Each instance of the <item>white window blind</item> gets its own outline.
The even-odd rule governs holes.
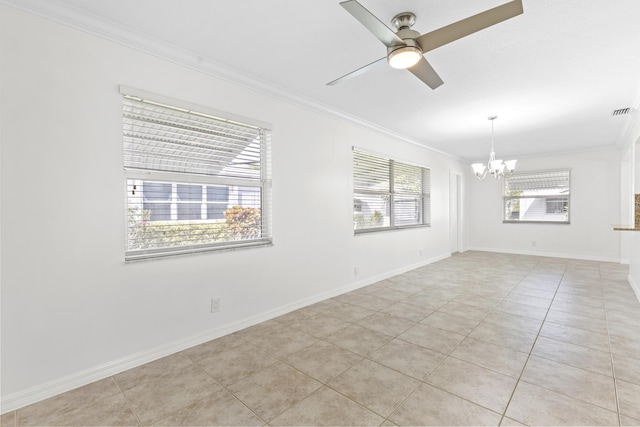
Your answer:
[[[261,177],[261,149],[265,135],[264,129],[218,118],[208,115],[175,107],[171,107],[125,95],[123,103],[124,144],[125,168],[144,170],[151,170],[254,180],[259,181]]]
[[[373,231],[398,228],[430,225],[430,172],[428,168],[412,165],[360,151],[353,150],[354,208],[354,228],[356,232]]]
[[[570,223],[570,170],[554,170],[552,171],[541,171],[517,173],[505,179],[504,184],[503,210],[505,222],[541,222]]]
[[[225,118],[211,114],[123,93],[123,136],[127,202],[127,233],[125,259],[130,260],[206,251],[267,245],[271,243],[270,224],[270,132],[268,128]]]

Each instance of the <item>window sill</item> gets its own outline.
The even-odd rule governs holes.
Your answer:
[[[354,235],[374,233],[380,232],[411,229],[422,228],[429,228],[432,226],[429,224],[419,224],[417,225],[404,226],[388,227],[380,227],[376,228],[358,229],[354,230]]]
[[[172,250],[168,251],[158,250],[136,251],[125,255],[125,263],[130,263],[163,259],[168,258],[174,258],[194,255],[208,253],[216,253],[274,246],[271,238],[258,241],[254,241],[249,243],[240,243],[232,245],[206,246],[185,248],[182,250]]]
[[[516,224],[547,224],[566,225],[570,225],[570,221],[527,221],[519,220],[517,221],[503,220],[503,223]]]

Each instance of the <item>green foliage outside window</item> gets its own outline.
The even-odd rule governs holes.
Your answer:
[[[372,215],[366,216],[360,213],[354,214],[355,229],[359,229],[375,227],[379,227],[383,225],[384,219],[382,212],[375,210]]]
[[[142,210],[131,206],[128,210],[128,239],[127,250],[135,250],[204,244],[234,240],[243,240],[259,238],[261,230],[261,221],[260,210],[256,208],[234,206],[225,211],[225,220],[201,222],[157,221],[150,221],[151,215],[150,210]]]

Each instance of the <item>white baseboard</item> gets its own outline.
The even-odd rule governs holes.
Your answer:
[[[449,257],[450,253],[380,274],[307,298],[219,327],[196,334],[162,345],[93,367],[56,380],[32,387],[28,389],[2,397],[0,401],[0,407],[3,414],[88,384],[117,374],[127,370],[175,353],[240,330],[307,306],[363,287],[394,276]]]
[[[621,259],[617,258],[603,257],[586,255],[570,254],[562,253],[542,252],[508,249],[492,248],[472,247],[467,250],[477,251],[523,255],[558,258],[582,260],[604,262],[623,263]]]
[[[352,284],[346,287],[350,289],[332,296],[331,297],[372,284],[377,282],[421,267],[450,257],[452,255],[448,253],[447,254],[438,256],[409,265],[390,271],[363,279],[363,280]]]

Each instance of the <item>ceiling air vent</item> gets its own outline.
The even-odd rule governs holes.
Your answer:
[[[630,108],[628,106],[627,108],[623,108],[614,110],[612,114],[613,116],[624,115],[629,113],[630,112]]]

